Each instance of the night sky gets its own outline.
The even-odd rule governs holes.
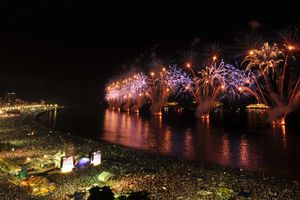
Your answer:
[[[300,21],[296,9],[296,5],[283,2],[275,6],[266,5],[253,1],[249,2],[241,1],[240,5],[211,2],[211,5],[187,3],[185,5],[173,3],[167,5],[157,4],[151,1],[147,2],[142,2],[138,5],[122,5],[115,1],[112,5],[104,5],[90,1],[76,1],[68,0],[50,1],[45,0],[32,3],[25,1],[18,3],[12,1],[0,3],[0,64],[1,68],[0,85],[0,95],[10,91],[15,91],[20,98],[27,100],[37,100],[42,99],[67,104],[81,104],[85,103],[92,104],[103,100],[103,85],[114,75],[126,71],[122,65],[128,65],[142,53],[146,56],[155,44],[159,44],[157,51],[159,55],[163,56],[169,52],[188,48],[195,38],[199,38],[201,43],[206,43],[214,41],[228,43],[239,34],[254,31],[269,34],[290,25],[298,25]],[[254,30],[249,24],[253,20],[262,25]]]

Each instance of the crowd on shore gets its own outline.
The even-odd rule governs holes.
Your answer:
[[[22,162],[27,158],[40,157],[44,155],[52,155],[61,150],[65,151],[69,155],[86,155],[93,150],[101,150],[102,154],[102,165],[94,167],[90,166],[83,169],[76,169],[69,173],[64,174],[60,173],[51,173],[43,175],[50,181],[56,185],[56,190],[50,195],[43,197],[37,197],[30,194],[26,189],[13,185],[8,181],[9,177],[4,173],[0,171],[0,199],[72,199],[75,192],[83,191],[95,185],[106,185],[111,187],[115,194],[120,194],[144,190],[149,191],[151,199],[247,199],[300,199],[300,185],[298,181],[266,176],[265,175],[236,169],[229,169],[209,164],[182,160],[170,157],[160,156],[99,141],[95,142],[88,139],[82,139],[44,127],[34,120],[34,114],[24,114],[15,118],[6,118],[0,119],[0,157],[9,160],[18,164]],[[98,176],[102,171],[107,171],[115,175],[110,180],[104,183],[98,180]],[[84,198],[88,198],[86,194]]]

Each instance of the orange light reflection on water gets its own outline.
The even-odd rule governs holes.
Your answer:
[[[161,134],[163,134],[162,137],[162,142],[160,146],[162,146],[162,148],[161,148],[164,154],[170,154],[172,149],[172,134],[170,130],[168,129]]]
[[[283,147],[286,151],[287,147],[287,143],[286,130],[286,126],[285,125],[281,125],[282,139],[283,143]]]
[[[127,113],[123,113],[115,112],[110,110],[106,110],[105,112],[104,123],[104,132],[103,139],[113,143],[115,143],[132,147],[137,147],[135,148],[142,146],[144,141],[148,141],[146,139],[149,131],[148,130],[148,122],[142,123],[144,122],[140,120],[139,121],[138,116],[134,117]]]
[[[248,167],[249,163],[249,147],[248,140],[244,137],[242,137],[240,142],[240,146],[239,151],[240,157],[239,155],[240,165],[243,167]]]
[[[261,112],[252,112],[247,115],[249,121],[244,134],[238,129],[224,130],[224,127],[211,126],[209,119],[202,119],[198,120],[193,124],[183,124],[179,125],[176,120],[174,121],[164,116],[154,116],[146,117],[137,115],[134,113],[118,112],[110,110],[106,110],[104,115],[102,139],[114,143],[134,148],[148,150],[151,152],[181,157],[187,159],[198,160],[202,160],[224,166],[240,167],[244,169],[261,171],[268,160],[280,161],[285,159],[284,154],[281,155],[269,153],[275,151],[288,153],[286,125],[280,126],[276,124],[274,128],[270,125],[261,122],[261,117],[265,114]]]
[[[203,118],[201,119],[202,123],[202,127],[205,128],[210,128],[210,118],[209,117],[207,118]]]
[[[192,134],[190,130],[189,130],[184,134],[186,134],[184,144],[185,148],[184,155],[186,158],[193,159],[195,158],[195,151],[193,142],[193,138]]]
[[[130,147],[150,150],[152,151],[161,153],[166,155],[170,155],[179,150],[174,148],[173,145],[175,141],[173,141],[173,133],[172,129],[164,124],[162,116],[153,116],[149,119],[143,119],[143,118],[133,114],[115,112],[108,109],[105,112],[103,128],[103,139],[110,142],[119,144]],[[193,137],[191,132],[187,131],[181,135],[179,140],[182,141],[182,156],[191,159],[195,157],[195,153],[193,141]]]
[[[228,139],[227,135],[223,135],[223,136],[221,140],[221,151],[220,164],[225,166],[229,165],[230,161],[231,154],[230,153],[230,143]]]

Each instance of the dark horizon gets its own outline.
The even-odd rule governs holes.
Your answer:
[[[149,55],[151,49],[155,44],[159,44],[157,51],[158,55],[163,57],[180,50],[188,49],[195,38],[199,38],[202,45],[212,42],[219,42],[224,44],[231,43],[237,35],[249,32],[263,33],[267,37],[291,25],[298,25],[300,20],[293,8],[292,4],[265,9],[261,7],[260,11],[255,7],[255,2],[247,7],[228,5],[204,5],[200,7],[196,4],[174,5],[169,7],[162,5],[125,5],[107,6],[100,3],[77,2],[76,1],[46,1],[35,3],[1,3],[1,38],[0,43],[2,75],[0,82],[0,95],[12,91],[16,92],[19,98],[27,100],[50,100],[65,104],[93,104],[103,101],[103,94],[104,84],[112,77],[125,71],[123,65],[129,66],[140,54]],[[256,28],[248,24],[252,21],[261,24]],[[290,6],[288,12],[284,6]]]

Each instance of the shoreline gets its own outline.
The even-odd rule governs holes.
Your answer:
[[[102,165],[95,167],[91,167],[81,170],[76,170],[67,174],[51,174],[45,175],[50,181],[55,183],[57,187],[53,194],[42,198],[43,199],[66,199],[76,191],[79,191],[84,188],[90,187],[94,184],[103,185],[97,180],[97,176],[103,171],[107,171],[116,175],[104,184],[111,187],[115,193],[120,194],[134,191],[147,190],[150,194],[151,199],[213,199],[219,195],[229,195],[230,198],[239,199],[250,199],[248,198],[261,199],[275,198],[282,199],[300,199],[300,186],[299,182],[291,179],[268,176],[257,172],[250,172],[218,166],[213,164],[185,160],[173,157],[153,154],[141,150],[128,148],[103,141],[94,141],[54,130],[43,125],[36,121],[34,114],[24,114],[23,116],[13,119],[0,119],[1,131],[0,135],[1,141],[23,140],[23,143],[13,151],[1,151],[0,156],[11,160],[15,162],[19,162],[25,159],[29,156],[39,157],[45,154],[54,154],[60,149],[65,150],[68,155],[86,154],[90,151],[99,149],[102,154]],[[0,185],[4,187],[5,179],[2,174]],[[34,199],[37,198],[23,191],[22,195],[29,195],[29,197]],[[26,133],[34,130],[35,135],[27,136]]]

